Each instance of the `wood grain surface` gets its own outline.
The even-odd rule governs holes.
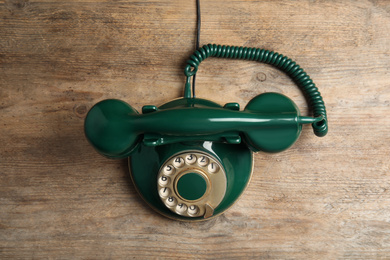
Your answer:
[[[183,73],[185,62],[194,49],[196,21],[195,1],[164,0],[160,1],[52,0],[0,0],[0,258],[27,259],[266,259],[390,259],[390,122],[388,118],[390,107],[390,1],[371,0],[297,1],[202,0],[202,20],[201,45],[211,43],[267,48],[289,56],[304,68],[319,88],[325,100],[329,116],[329,134],[323,138],[315,137],[310,127],[305,127],[299,141],[287,151],[276,154],[256,153],[253,178],[245,193],[231,209],[219,217],[200,223],[184,223],[167,219],[155,213],[140,199],[129,177],[126,160],[109,160],[97,154],[84,137],[83,124],[86,113],[96,102],[108,98],[120,98],[138,109],[147,104],[159,105],[182,95],[185,81]],[[302,94],[287,76],[272,67],[249,61],[210,59],[200,65],[197,80],[197,96],[220,103],[239,102],[242,107],[257,94],[272,91],[285,94],[296,102],[304,115],[310,114]]]

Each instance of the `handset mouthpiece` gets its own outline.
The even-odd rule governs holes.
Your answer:
[[[87,139],[98,152],[110,158],[123,158],[128,157],[131,153],[138,145],[140,141],[140,137],[131,130],[131,123],[126,123],[132,115],[138,115],[138,112],[128,104],[123,101],[115,99],[107,99],[95,104],[89,111],[85,120],[84,128]]]

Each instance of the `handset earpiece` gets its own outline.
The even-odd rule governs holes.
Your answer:
[[[140,141],[141,136],[138,135],[132,128],[133,124],[129,123],[132,117],[138,115],[138,112],[128,104],[123,101],[115,99],[107,99],[99,102],[92,107],[86,116],[84,128],[86,137],[95,149],[100,153],[111,158],[124,158],[129,156],[137,147]]]
[[[302,124],[307,123],[313,123],[313,118],[301,117],[299,110],[293,101],[284,95],[277,93],[265,93],[257,96],[250,101],[246,106],[244,111],[261,114],[269,115],[278,120],[279,120],[278,124],[274,124],[267,127],[250,129],[244,133],[246,142],[254,151],[279,152],[289,148],[298,138],[302,129]],[[287,122],[287,116],[292,117],[294,122]]]

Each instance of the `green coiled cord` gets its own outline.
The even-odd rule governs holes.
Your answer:
[[[322,118],[319,122],[312,124],[315,135],[321,137],[326,135],[328,131],[327,117],[325,105],[321,95],[314,83],[304,70],[296,63],[284,55],[263,49],[257,48],[252,48],[211,44],[209,44],[197,49],[187,62],[187,66],[185,68],[185,75],[187,76],[186,89],[185,93],[190,93],[190,82],[190,78],[196,74],[199,64],[205,59],[209,57],[214,57],[238,59],[253,60],[269,64],[285,72],[298,86],[304,94],[313,112],[315,118]],[[190,94],[186,94],[188,98]]]

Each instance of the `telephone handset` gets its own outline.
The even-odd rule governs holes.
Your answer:
[[[183,98],[177,99],[158,107],[150,105],[144,106],[141,114],[125,102],[113,99],[103,100],[91,108],[85,120],[85,133],[88,140],[99,153],[111,158],[129,158],[130,173],[136,188],[145,201],[158,212],[170,218],[189,221],[206,219],[224,212],[237,200],[246,187],[251,177],[253,164],[252,153],[257,151],[280,152],[291,146],[298,138],[302,129],[302,124],[312,124],[314,132],[317,136],[325,136],[328,130],[325,106],[319,91],[308,75],[292,60],[280,54],[262,49],[216,45],[208,44],[197,50],[187,62],[185,73],[187,77]],[[315,117],[301,116],[299,110],[292,100],[279,93],[263,93],[253,98],[241,112],[238,103],[227,103],[223,107],[211,101],[194,97],[191,91],[191,78],[197,71],[200,62],[209,57],[217,57],[253,60],[269,64],[284,71],[301,88]]]

